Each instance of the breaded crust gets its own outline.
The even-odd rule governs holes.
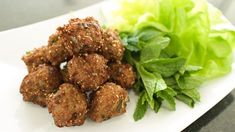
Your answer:
[[[73,85],[68,83],[65,83],[60,86],[58,91],[55,93],[50,95],[48,99],[48,109],[50,113],[52,113],[53,118],[56,125],[59,127],[68,126],[66,127],[72,126],[81,125],[85,122],[87,110],[87,99],[85,94],[81,92]]]
[[[97,54],[90,54],[82,57],[74,57],[69,61],[67,66],[68,70],[69,78],[70,81],[76,84],[80,87],[82,91],[96,90],[99,86],[106,82],[109,78],[109,72],[107,64],[107,60],[102,56]]]
[[[24,101],[27,101],[32,102],[36,104],[38,104],[43,107],[47,106],[46,99],[48,95],[52,93],[57,91],[59,86],[62,82],[62,77],[59,71],[55,67],[44,65],[40,65],[36,70],[30,73],[24,78],[20,87],[20,92],[23,96]]]
[[[98,90],[92,95],[91,104],[89,114],[90,119],[91,119],[96,122],[101,122],[109,119],[115,116],[117,116],[122,114],[126,112],[126,104],[128,100],[128,94],[126,90],[125,90],[121,87],[120,86],[113,83],[106,83]]]
[[[129,64],[121,64],[121,62],[113,64],[111,66],[111,80],[118,84],[122,86],[122,87],[127,89],[132,87],[133,86],[135,82],[136,74],[133,69],[133,67]]]

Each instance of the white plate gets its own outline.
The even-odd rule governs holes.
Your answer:
[[[41,132],[45,131],[56,132],[80,132],[78,131],[86,132],[97,131],[101,132],[106,131],[113,131],[111,132],[121,131],[181,131],[210,109],[230,92],[232,91],[235,86],[233,79],[235,78],[235,64],[233,67],[233,71],[229,74],[225,76],[208,82],[200,88],[201,98],[201,102],[197,103],[193,109],[180,102],[177,101],[176,111],[170,111],[164,108],[160,109],[159,113],[157,114],[149,110],[143,119],[137,122],[134,121],[132,117],[137,99],[133,92],[130,93],[130,103],[128,104],[127,111],[123,116],[116,117],[102,123],[95,123],[89,120],[87,120],[83,126],[65,128],[59,128],[54,125],[53,120],[51,116],[46,109],[30,103],[23,102],[22,97],[19,92],[19,88],[22,80],[27,72],[23,62],[20,60],[22,55],[27,51],[47,43],[48,36],[54,32],[57,26],[62,25],[67,22],[70,18],[77,17],[93,16],[99,20],[104,21],[100,13],[100,8],[107,4],[104,2],[66,15],[45,21],[31,25],[11,30],[0,32],[0,78],[1,82],[0,91],[0,131],[5,132],[5,131],[22,132]]]

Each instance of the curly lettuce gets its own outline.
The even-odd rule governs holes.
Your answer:
[[[231,71],[232,55],[232,47],[234,47],[235,39],[235,33],[233,29],[225,29],[221,28],[219,29],[213,28],[218,25],[223,24],[230,24],[227,20],[223,18],[221,12],[207,3],[205,0],[121,0],[119,4],[120,4],[120,8],[114,12],[112,22],[112,26],[118,29],[122,32],[126,32],[135,33],[142,29],[146,27],[150,27],[154,28],[163,33],[170,38],[170,43],[166,50],[169,54],[175,54],[178,56],[187,58],[186,60],[188,65],[198,65],[204,68],[199,72],[197,74],[207,79],[217,77],[225,74]]]

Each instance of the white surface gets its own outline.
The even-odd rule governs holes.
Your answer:
[[[98,4],[82,10],[60,17],[24,27],[2,32],[0,32],[0,71],[1,75],[0,78],[1,82],[0,93],[0,103],[1,107],[0,112],[0,131],[4,132],[8,131],[19,132],[42,132],[46,131],[55,132],[77,132],[81,131],[83,132],[100,131],[98,132],[109,131],[115,132],[122,131],[122,132],[129,131],[181,131],[211,108],[230,92],[235,86],[233,79],[235,78],[235,64],[233,67],[233,71],[229,74],[225,76],[206,83],[200,88],[201,98],[201,102],[197,103],[193,109],[180,102],[177,101],[176,111],[171,111],[161,108],[158,114],[156,114],[149,110],[143,119],[135,123],[131,115],[133,114],[136,102],[136,97],[132,91],[130,94],[130,103],[128,104],[127,111],[123,116],[116,117],[102,123],[95,123],[89,120],[87,120],[83,126],[58,128],[53,123],[53,119],[46,109],[30,103],[23,102],[22,97],[19,92],[19,88],[22,80],[27,72],[23,63],[20,59],[23,54],[27,51],[47,43],[48,36],[54,32],[57,26],[62,25],[67,22],[70,18],[76,17],[95,16],[98,20],[103,21],[102,17],[99,15],[102,4]]]

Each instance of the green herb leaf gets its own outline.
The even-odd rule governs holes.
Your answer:
[[[123,101],[122,99],[119,99],[118,104],[116,110],[116,112],[120,113],[122,107]]]
[[[139,65],[137,67],[137,71],[138,71],[140,75],[146,90],[150,98],[152,98],[154,93],[156,93],[158,91],[166,89],[167,87],[164,81],[161,77],[162,76],[156,76],[156,74],[151,73],[145,70],[143,66]]]
[[[161,50],[165,48],[169,44],[170,40],[168,37],[158,37],[145,44],[142,50],[141,49],[141,53],[140,60],[143,62],[151,60],[154,58],[158,58],[161,52]]]
[[[176,93],[172,88],[168,87],[168,88],[163,91],[165,91],[170,95],[173,97],[177,95],[177,91]]]
[[[29,55],[31,52],[30,51],[26,51],[26,55]]]
[[[170,58],[154,59],[150,60],[143,63],[144,69],[145,67],[148,71],[155,72],[156,72],[160,74],[164,77],[169,77],[173,75],[178,71],[185,65],[186,60],[184,58],[178,57],[176,58]]]
[[[149,97],[147,93],[145,91],[142,98],[142,104],[144,104],[147,100],[147,102],[151,109],[154,109],[154,101],[152,97]]]
[[[183,94],[178,94],[176,97],[177,99],[183,102],[191,107],[195,107],[194,106],[195,103],[193,99]]]
[[[135,84],[134,83],[133,90],[137,93],[141,93],[144,89],[143,82],[142,84],[141,80],[138,79]]]
[[[136,34],[138,34],[135,36],[138,36],[139,40],[144,41],[142,42],[147,42],[151,41],[157,37],[166,35],[164,33],[160,31],[155,29],[156,28],[151,27],[147,27],[145,28],[144,28],[140,30],[138,30]]]
[[[202,80],[201,78],[196,76],[185,75],[183,76],[179,76],[181,77],[177,76],[175,77],[179,87],[182,89],[193,89],[197,88],[201,85],[202,81]]]
[[[133,115],[134,120],[137,121],[143,118],[148,108],[148,104],[147,101],[144,101],[144,104],[143,101],[144,97],[143,99],[143,94],[141,94],[139,98],[136,106],[135,111]]]
[[[161,102],[157,100],[154,100],[154,111],[157,113],[159,110],[161,106]]]
[[[155,89],[157,81],[155,75],[146,71],[143,66],[137,65],[137,71],[138,71],[140,75],[146,90],[150,98],[151,97],[152,97],[155,92]]]
[[[182,92],[182,93],[188,96],[194,100],[195,101],[200,101],[200,95],[198,91],[196,90],[198,89],[184,89],[180,91]]]
[[[134,36],[131,36],[127,33],[124,32],[120,33],[120,35],[121,39],[122,37],[122,41],[126,49],[130,50],[128,51],[132,51],[136,52],[140,50],[139,46],[138,48],[139,39],[138,38]]]
[[[179,89],[179,87],[174,77],[167,77],[169,78],[164,78],[164,80],[168,87],[175,89]]]
[[[161,98],[165,101],[166,101],[166,102],[168,105],[170,110],[175,110],[175,101],[173,96],[172,96],[168,93],[166,93],[168,92],[163,90],[158,92],[157,91],[157,96]]]

